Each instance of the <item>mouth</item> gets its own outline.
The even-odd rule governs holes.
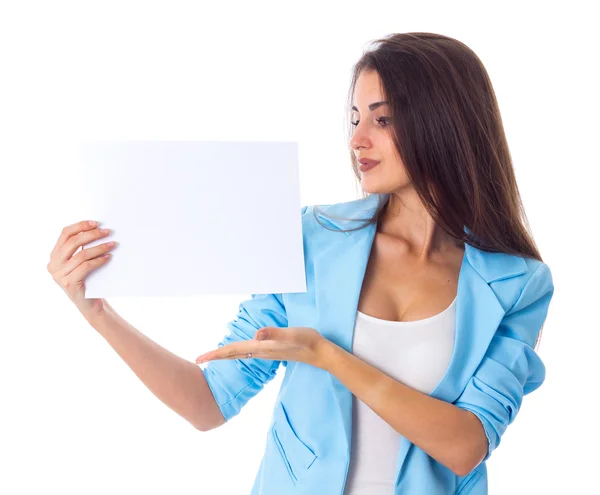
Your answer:
[[[360,170],[361,172],[365,172],[373,168],[379,164],[379,162],[370,160],[365,160],[364,163],[361,160]]]

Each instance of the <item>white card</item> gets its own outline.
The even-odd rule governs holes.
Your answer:
[[[297,142],[155,141],[92,141],[79,144],[81,197],[79,216],[80,220],[98,220],[101,227],[112,229],[110,235],[85,245],[85,250],[113,239],[118,242],[109,261],[89,274],[85,280],[87,299],[129,296],[185,296],[205,294],[306,292],[306,284],[302,235]]]

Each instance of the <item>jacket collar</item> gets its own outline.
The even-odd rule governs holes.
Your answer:
[[[340,203],[319,208],[316,214],[320,221],[338,229],[350,229],[358,227],[375,213],[380,196],[383,205],[389,200],[389,194],[372,194],[366,198]],[[494,253],[481,250],[465,242],[466,257],[470,264],[487,283],[520,275],[527,271],[527,265],[523,258],[502,253]],[[355,235],[356,231],[344,232],[345,236]],[[342,219],[331,218],[330,216],[341,217]],[[355,220],[346,221],[346,217]],[[465,232],[469,232],[469,228],[465,227]]]

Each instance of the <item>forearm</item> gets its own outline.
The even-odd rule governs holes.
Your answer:
[[[172,353],[149,338],[126,321],[105,301],[103,311],[87,319],[88,321],[119,355],[136,375],[155,396],[171,409],[185,419],[197,429],[206,430],[224,421],[201,369],[196,365]]]
[[[477,418],[468,411],[415,390],[394,379],[333,343],[329,342],[326,347],[325,369],[332,374],[356,396],[399,433],[439,462],[460,475],[465,474],[483,458],[487,443],[483,429]]]

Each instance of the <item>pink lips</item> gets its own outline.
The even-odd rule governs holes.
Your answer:
[[[370,160],[364,159],[358,160],[361,164],[360,168],[359,166],[361,172],[364,172],[369,170],[376,166],[379,162],[377,161]]]

